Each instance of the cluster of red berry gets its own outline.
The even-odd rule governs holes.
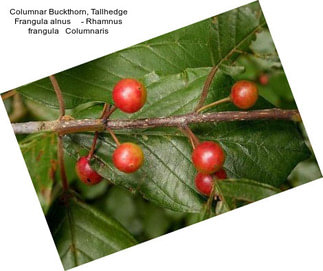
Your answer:
[[[226,179],[227,177],[226,171],[222,167],[225,160],[225,154],[222,148],[218,143],[210,141],[206,141],[199,144],[193,151],[192,156],[192,160],[194,165],[198,172],[198,173],[195,179],[195,185],[198,191],[202,194],[208,196],[211,194],[214,179]],[[252,107],[256,102],[258,98],[258,89],[255,83],[248,81],[242,80],[237,82],[232,86],[230,95],[228,98],[233,104],[239,108],[244,109],[248,109]]]
[[[132,113],[136,112],[142,108],[146,101],[146,88],[142,83],[134,79],[128,78],[119,81],[114,87],[112,95],[115,106],[125,113]],[[114,166],[119,170],[126,173],[132,173],[138,170],[142,166],[144,159],[143,153],[140,147],[136,144],[127,141],[126,143],[118,144],[112,156]],[[82,182],[89,185],[93,185],[99,183],[103,178],[94,170],[90,166],[90,156],[83,156],[77,161],[76,168],[77,174]]]
[[[192,161],[198,173],[195,179],[195,185],[197,190],[202,194],[208,196],[211,194],[214,179],[226,179],[227,175],[223,167],[225,160],[225,154],[223,149],[218,143],[210,141],[206,141],[196,145],[192,153]],[[115,106],[122,111],[126,113],[132,113],[136,112],[142,108],[146,100],[146,89],[144,85],[135,79],[128,78],[120,81],[115,85],[112,95]],[[127,143],[118,144],[112,156],[114,166],[119,170],[126,173],[132,173],[138,170],[143,165],[144,156],[140,147],[134,143],[126,142]],[[255,83],[244,80],[236,82],[232,87],[230,96],[227,98],[240,109],[247,109],[253,106],[256,102],[258,98],[258,90]],[[95,171],[90,167],[90,156],[83,156],[78,161],[76,165],[76,171],[81,181],[89,185],[98,184],[103,178]]]

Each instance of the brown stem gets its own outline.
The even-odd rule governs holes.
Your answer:
[[[199,102],[195,109],[195,112],[199,112],[198,111],[203,105],[207,97],[210,86],[215,75],[219,67],[219,65],[216,65],[216,66],[212,68],[204,84],[200,98]]]
[[[110,109],[102,115],[102,118],[105,125],[106,127],[106,122],[111,115],[117,108],[118,107],[113,106],[108,108]],[[109,128],[106,128],[110,134],[117,145],[118,147],[120,144],[120,143],[117,137],[113,131]]]
[[[199,140],[189,127],[190,126],[185,125],[183,128],[183,129],[185,132],[185,133],[189,138],[192,144],[193,149],[195,149],[196,146],[199,145],[200,141]]]
[[[117,137],[113,131],[109,128],[106,128],[108,132],[109,132],[116,144],[118,147],[120,144],[120,143]]]
[[[229,95],[228,97],[218,100],[212,103],[206,105],[198,109],[196,112],[199,113],[211,107],[213,107],[220,104],[227,102],[230,102],[231,100],[231,99]]]
[[[2,94],[1,93],[2,100],[5,100],[15,95],[16,93],[17,95],[17,91],[14,89],[12,90],[11,90]]]
[[[88,157],[90,159],[92,158],[95,150],[98,137],[100,132],[96,131],[94,136],[91,148],[89,152]],[[102,119],[106,113],[107,112],[109,112],[110,105],[109,105],[106,103],[105,102],[100,118]]]
[[[105,103],[100,117],[101,119],[105,117],[104,116],[106,113],[107,112],[111,111],[109,110],[110,106],[109,104]]]
[[[117,107],[113,106],[109,109],[111,110],[108,110],[102,114],[101,118],[104,120],[107,120],[112,114],[113,113],[116,111]]]
[[[95,132],[91,148],[88,154],[88,159],[91,159],[93,156],[96,146],[97,141],[99,134],[99,132]]]
[[[49,77],[55,91],[59,105],[60,111],[60,120],[65,114],[65,105],[62,93],[58,83],[54,75],[50,75]]]
[[[188,138],[190,141],[190,143],[192,147],[192,149],[195,149],[196,145],[195,145],[194,141],[190,135],[189,137],[189,135],[183,127],[179,127],[179,129],[187,138],[188,136]]]
[[[66,191],[68,190],[68,183],[65,168],[64,161],[64,157],[63,140],[63,135],[58,135],[58,160],[60,169],[60,173],[62,182],[63,190]]]
[[[92,131],[103,131],[107,128],[112,130],[133,129],[144,129],[158,127],[183,127],[190,124],[197,123],[222,122],[259,120],[278,120],[301,121],[300,115],[297,110],[285,110],[275,108],[270,109],[247,111],[234,111],[216,112],[199,114],[193,113],[182,115],[166,117],[155,118],[137,119],[109,120],[105,123],[100,119],[67,120],[43,121],[35,121],[23,123],[13,123],[12,126],[16,134],[26,134],[42,132],[58,132],[62,134]]]
[[[196,146],[193,139],[190,137],[189,138],[190,142],[194,151],[194,148],[195,150]]]

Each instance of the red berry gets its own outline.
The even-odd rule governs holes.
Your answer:
[[[247,109],[253,106],[256,102],[258,98],[258,90],[256,84],[250,81],[242,80],[237,82],[232,86],[231,93],[230,97],[232,102],[233,103],[238,107],[242,109]]]
[[[195,178],[195,185],[197,190],[202,194],[208,196],[211,194],[212,188],[213,179],[211,175],[207,175],[202,173],[198,173]]]
[[[127,142],[122,144],[117,147],[112,156],[113,162],[116,168],[123,172],[127,173],[131,173],[136,171],[142,166],[144,158],[143,152],[139,146],[135,144]]]
[[[75,169],[78,176],[82,182],[88,185],[93,185],[99,183],[102,179],[102,178],[96,171],[92,169],[89,163],[89,159],[87,156],[83,156],[77,161]]]
[[[214,173],[215,177],[218,179],[227,179],[227,175],[225,170],[223,168],[218,171]]]
[[[192,154],[192,160],[195,167],[198,171],[203,173],[206,174],[210,174],[215,172],[222,168],[225,159],[225,155],[223,150],[222,147],[218,144],[214,142],[209,141],[205,141],[197,146],[194,150]]]
[[[269,82],[269,78],[268,74],[264,73],[261,73],[258,78],[259,83],[262,85],[267,85]]]
[[[196,176],[195,181],[195,185],[198,191],[202,194],[208,196],[211,194],[212,188],[213,179],[214,177],[218,179],[226,179],[226,173],[224,169],[219,169],[221,170],[212,175],[202,174],[204,173],[198,173]]]
[[[130,78],[126,78],[119,81],[114,87],[112,95],[116,107],[117,107],[122,111],[128,113],[132,113],[136,112],[142,108],[146,101],[146,97],[147,95],[145,86],[140,82],[135,79]]]

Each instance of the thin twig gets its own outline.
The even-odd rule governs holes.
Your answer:
[[[107,120],[112,114],[113,113],[115,112],[117,108],[116,106],[112,106],[108,111],[104,112],[104,115],[103,113],[101,117],[103,120]]]
[[[195,149],[196,146],[199,145],[200,141],[199,140],[189,127],[190,126],[185,125],[183,128],[183,129],[185,132],[185,133],[189,138],[192,144],[193,149]]]
[[[211,69],[210,73],[209,73],[207,78],[204,84],[200,98],[199,102],[195,109],[195,112],[197,112],[203,105],[207,97],[209,89],[216,72],[217,72],[218,68],[219,68],[219,64],[217,65]]]
[[[58,152],[58,160],[60,169],[60,173],[63,187],[63,190],[66,191],[68,190],[68,183],[65,168],[64,161],[64,157],[63,140],[63,135],[58,135],[58,144],[57,148]]]
[[[59,105],[60,111],[60,120],[65,114],[65,105],[62,93],[58,83],[54,75],[50,75],[49,77],[55,91]]]
[[[188,138],[190,141],[190,143],[192,147],[192,149],[195,149],[196,146],[193,139],[189,135],[183,127],[178,127],[181,132],[187,137],[188,137]]]
[[[113,131],[109,128],[106,128],[108,132],[109,132],[116,144],[118,147],[120,144],[120,143],[117,137]]]
[[[67,120],[45,121],[35,121],[23,123],[13,123],[12,126],[16,134],[26,134],[42,132],[58,132],[63,134],[90,131],[103,131],[107,128],[112,130],[133,129],[144,129],[158,127],[183,127],[190,124],[197,123],[222,122],[242,121],[261,120],[278,120],[301,121],[300,115],[297,110],[285,110],[275,108],[270,109],[247,111],[234,111],[216,112],[199,114],[191,113],[183,115],[157,118],[135,119],[109,120],[105,123],[100,119]]]
[[[5,100],[15,95],[16,93],[17,95],[17,91],[14,89],[12,90],[11,90],[2,94],[1,93],[2,100]]]
[[[96,131],[94,136],[91,148],[88,154],[88,158],[90,159],[92,158],[96,147],[97,141],[99,134],[99,133],[100,132]],[[102,119],[106,113],[107,112],[111,111],[109,110],[110,106],[110,105],[106,103],[105,102],[100,118]]]
[[[106,103],[105,103],[100,117],[101,119],[104,118],[104,117],[107,111],[108,113],[110,110],[110,105]]]
[[[103,117],[102,119],[106,127],[107,121],[108,119],[111,115],[117,108],[116,106],[109,107],[109,109],[105,114],[104,112]],[[117,145],[118,147],[120,144],[120,143],[117,137],[113,131],[109,128],[106,128],[110,134]]]
[[[88,159],[91,159],[93,156],[95,150],[98,137],[99,133],[100,132],[95,132],[95,136],[94,134],[92,145],[90,150],[88,154]]]
[[[218,100],[212,103],[206,105],[200,108],[196,111],[198,113],[203,111],[211,107],[213,107],[220,104],[227,102],[229,102],[231,99],[229,95],[228,97]]]
[[[195,149],[196,147],[196,145],[192,137],[188,136],[189,139],[192,146],[192,149]]]

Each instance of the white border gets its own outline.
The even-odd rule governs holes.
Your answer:
[[[75,270],[152,270],[200,270],[204,268],[227,270],[322,270],[321,251],[323,238],[322,199],[323,184],[322,179],[255,203],[221,216],[197,224],[76,268]],[[122,5],[133,12],[128,24],[107,41],[101,38],[76,39],[68,41],[60,39],[32,39],[23,35],[8,21],[7,8],[13,6],[39,7],[45,5],[43,1],[28,0],[30,1],[2,1],[0,12],[1,25],[3,29],[0,56],[1,79],[0,84],[1,92],[114,51],[244,4],[250,1],[229,0],[184,2],[177,1],[114,1],[116,7]],[[4,108],[0,102],[0,163],[2,183],[0,201],[1,210],[0,239],[1,258],[0,267],[4,270],[62,270],[61,264],[27,171]],[[262,0],[261,4],[304,122],[319,163],[322,169],[323,152],[321,120],[322,110],[321,64],[323,60],[321,52],[322,39],[321,5],[319,0],[297,1],[284,1]],[[69,3],[71,6],[106,6],[106,1],[93,1]],[[55,1],[49,5],[57,7],[66,7],[67,1]]]

